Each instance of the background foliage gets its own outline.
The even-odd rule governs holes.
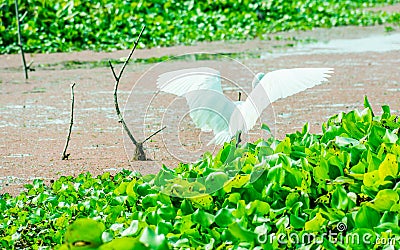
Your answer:
[[[44,185],[42,179],[25,186],[28,190],[15,197],[4,194],[0,199],[0,248],[44,248],[61,244],[66,227],[77,218],[93,218],[105,224],[105,241],[120,237],[133,237],[146,245],[161,246],[179,249],[195,248],[208,249],[227,249],[240,247],[247,249],[277,249],[281,247],[309,249],[317,249],[321,244],[327,249],[400,249],[400,229],[399,225],[400,203],[400,175],[399,171],[400,147],[399,131],[400,123],[397,116],[392,114],[388,106],[382,107],[382,115],[376,117],[366,99],[364,110],[337,114],[323,123],[323,134],[310,134],[306,123],[302,131],[287,135],[281,142],[273,138],[263,139],[236,148],[235,142],[228,143],[214,156],[207,152],[198,163],[181,164],[172,170],[165,166],[158,174],[144,176],[125,170],[113,176],[108,173],[95,177],[88,173],[73,177],[61,177],[49,186]],[[370,235],[370,243],[353,244],[342,240],[329,240],[282,244],[276,239],[264,241],[272,233],[294,234],[314,233],[320,235],[335,232],[338,238],[347,235]],[[384,244],[380,242],[390,242],[397,245]]]
[[[190,44],[197,41],[207,41],[241,39],[251,39],[262,36],[267,33],[297,29],[310,29],[314,27],[328,27],[344,25],[370,25],[386,23],[400,23],[400,13],[389,14],[382,12],[374,12],[363,10],[368,7],[399,2],[399,0],[364,0],[360,1],[340,0],[328,0],[324,1],[310,0],[298,0],[294,1],[280,0],[270,0],[266,1],[256,0],[217,0],[197,1],[163,0],[149,1],[139,0],[131,1],[115,0],[87,1],[75,0],[71,1],[61,0],[48,1],[44,0],[19,0],[20,15],[24,17],[22,21],[23,40],[28,52],[48,52],[86,50],[110,50],[130,48],[143,23],[147,27],[141,39],[140,47],[167,46],[179,44]],[[0,53],[14,53],[18,52],[14,0],[4,0],[0,6]]]

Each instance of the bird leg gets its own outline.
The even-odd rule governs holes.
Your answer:
[[[238,95],[238,101],[241,101],[241,92],[239,92]]]
[[[242,140],[241,141],[241,136],[242,132],[240,131],[238,131],[236,135],[236,148],[237,148],[239,144],[240,144]]]

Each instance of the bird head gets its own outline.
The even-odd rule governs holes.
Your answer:
[[[252,82],[252,88],[254,89],[259,83],[263,77],[264,77],[265,73],[257,73],[254,78]]]

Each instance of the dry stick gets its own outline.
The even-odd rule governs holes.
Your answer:
[[[126,66],[133,54],[137,46],[141,36],[145,28],[145,25],[143,25],[142,29],[137,39],[134,43],[134,46],[130,52],[130,53],[124,63],[118,75],[116,73],[111,61],[109,61],[109,64],[115,80],[114,95],[114,103],[117,115],[118,115],[119,121],[121,123],[122,123],[124,129],[128,135],[128,136],[132,142],[136,147],[135,152],[133,159],[136,160],[140,160],[142,161],[147,160],[143,147],[143,143],[156,134],[163,130],[164,128],[160,129],[145,140],[141,142],[138,142],[133,136],[124,120],[119,108],[117,90],[118,90],[118,86],[124,70]]]
[[[75,84],[74,82],[71,86],[71,101],[72,99],[71,106],[71,116],[69,130],[68,135],[66,141],[65,147],[62,156],[62,160],[68,159],[68,158],[70,154],[66,154],[66,153],[70,139],[73,123],[74,105],[74,88]]]
[[[28,68],[26,64],[25,56],[23,47],[22,42],[21,34],[20,23],[18,7],[18,0],[15,0],[15,9],[17,22],[18,36],[18,46],[20,47],[22,58],[25,75],[25,79],[28,79]]]
[[[111,61],[109,61],[109,64],[115,79],[114,96],[114,102],[117,115],[118,115],[119,121],[123,126],[125,131],[127,132],[128,136],[133,143],[136,147],[135,156],[138,160],[146,160],[146,157],[143,149],[143,145],[140,143],[138,143],[131,133],[127,125],[124,120],[119,108],[117,92],[120,79],[125,68],[127,64],[134,52],[136,48],[140,38],[144,30],[145,26],[143,26],[141,31],[137,39],[134,43],[134,46],[131,51],[128,57],[125,61],[120,71],[118,76],[117,76],[113,66],[112,65]]]
[[[151,138],[166,128],[166,126],[164,126],[164,127],[158,130],[146,138],[142,143],[144,143]]]

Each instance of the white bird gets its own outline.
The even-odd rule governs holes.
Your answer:
[[[333,71],[333,68],[301,68],[285,69],[273,71],[266,74],[262,73],[258,73],[254,78],[252,85],[253,89],[245,101],[233,102],[223,94],[221,83],[220,73],[214,69],[205,67],[173,71],[161,74],[157,80],[157,86],[160,91],[173,94],[178,96],[185,97],[190,110],[190,115],[195,125],[203,131],[213,131],[215,137],[207,144],[222,144],[229,141],[238,133],[245,133],[253,128],[264,109],[276,100],[290,96],[327,81]]]

